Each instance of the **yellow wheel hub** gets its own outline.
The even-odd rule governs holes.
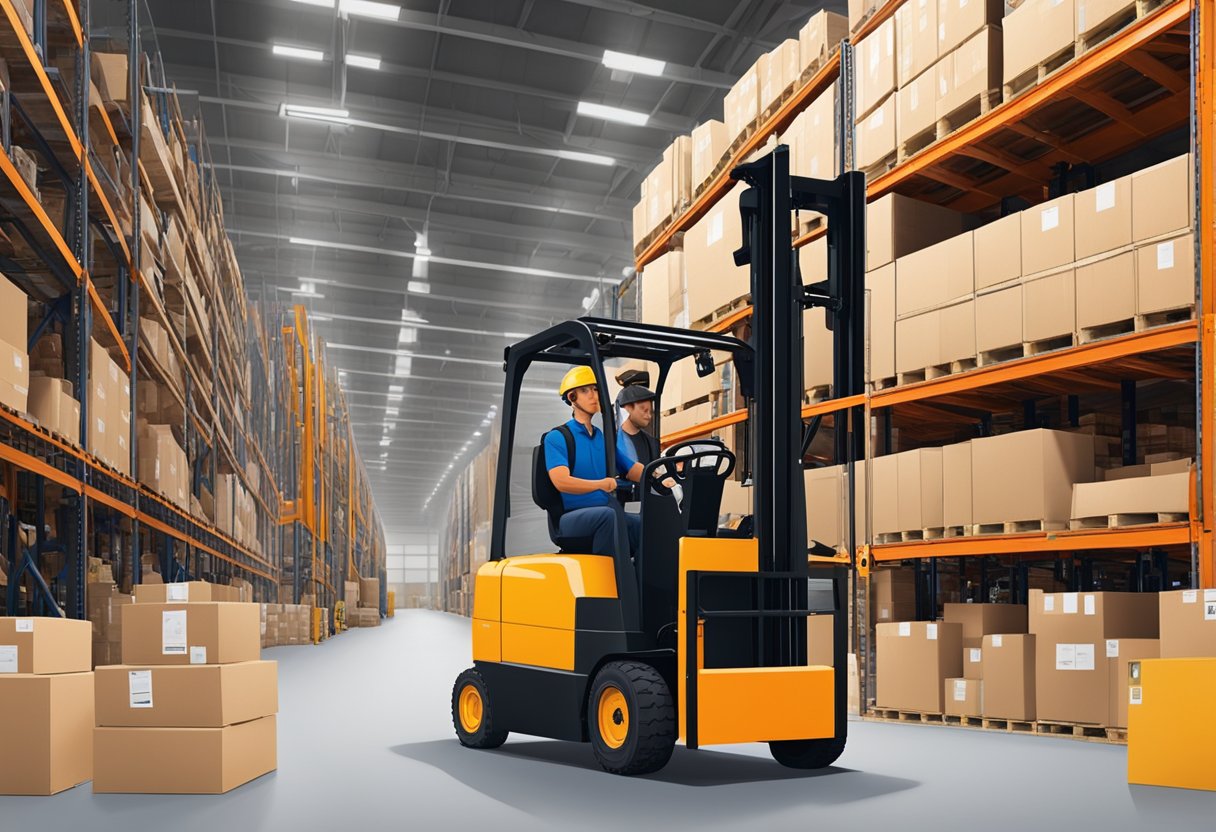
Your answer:
[[[476,686],[469,684],[462,689],[459,698],[458,708],[461,724],[465,731],[470,734],[476,733],[482,724],[484,704],[480,693]]]
[[[623,693],[615,686],[607,686],[600,694],[597,710],[599,733],[602,740],[609,748],[617,749],[623,746],[629,734],[629,714],[627,701]]]

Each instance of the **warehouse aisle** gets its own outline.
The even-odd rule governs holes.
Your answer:
[[[448,702],[451,680],[468,662],[468,622],[443,613],[405,611],[379,629],[355,630],[316,649],[278,648],[264,653],[280,662],[279,771],[225,796],[94,796],[87,785],[52,798],[0,798],[3,828],[129,830],[171,822],[175,830],[334,829],[374,823],[375,828],[518,830],[586,828],[729,828],[757,822],[873,829],[884,823],[903,828],[995,832],[1043,828],[1044,807],[1072,807],[1047,825],[1059,829],[1071,823],[1113,831],[1152,828],[1205,828],[1216,810],[1216,795],[1125,786],[1123,748],[1036,737],[1015,737],[929,727],[853,723],[851,742],[838,768],[810,775],[779,768],[759,745],[721,752],[678,750],[667,769],[648,779],[624,780],[597,771],[589,747],[514,737],[498,752],[474,752],[459,747],[452,735]]]

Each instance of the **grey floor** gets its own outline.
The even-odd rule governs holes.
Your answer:
[[[993,832],[1074,827],[1110,830],[1211,829],[1216,817],[1216,794],[1126,786],[1124,748],[1049,738],[993,735],[959,729],[865,723],[851,723],[850,743],[838,767],[811,775],[779,768],[760,745],[694,752],[678,748],[669,767],[648,779],[622,779],[599,772],[588,747],[516,736],[495,753],[463,750],[452,736],[448,698],[453,678],[468,662],[468,621],[447,614],[409,610],[378,629],[356,630],[316,648],[282,648],[265,652],[280,663],[279,771],[219,797],[93,795],[87,785],[51,798],[0,798],[0,829],[179,830],[271,830],[354,829],[477,829],[481,830],[745,828],[760,822],[771,828],[875,829],[886,823],[899,828]]]

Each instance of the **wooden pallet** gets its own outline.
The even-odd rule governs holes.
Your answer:
[[[1111,322],[1097,326],[1080,328],[1078,335],[1078,339],[1081,344],[1086,344],[1105,339],[1122,335],[1130,334],[1136,331],[1136,318],[1132,317],[1118,321]]]
[[[983,524],[973,524],[971,527],[973,535],[1016,534],[1039,532],[1062,531],[1067,529],[1068,524],[1063,522],[1036,520],[1025,520]]]
[[[1024,356],[1035,356],[1058,350],[1071,348],[1077,346],[1077,336],[1075,332],[1050,338],[1024,343]]]
[[[1111,529],[1168,523],[1186,522],[1189,518],[1188,513],[1158,513],[1147,512],[1143,513],[1127,513],[1103,515],[1072,519],[1069,523],[1069,528],[1073,530],[1092,529]]]
[[[899,386],[898,376],[891,376],[888,377],[876,379],[872,382],[874,390],[879,391],[890,389]]]
[[[944,538],[956,538],[970,535],[972,526],[968,525],[958,525],[954,526],[948,526],[944,527]]]
[[[951,365],[947,363],[932,366],[913,371],[897,373],[898,386],[901,386],[913,384],[935,379],[952,374]]]
[[[968,123],[987,113],[1001,103],[1001,90],[991,89],[977,94],[944,116],[937,119],[935,123],[935,139],[940,140],[950,135]]]
[[[1020,359],[1026,356],[1024,344],[1019,344],[1003,347],[988,351],[983,351],[978,354],[977,361],[979,366],[988,366],[994,364]]]
[[[1072,60],[1076,55],[1076,43],[1070,43],[1002,86],[1002,100],[1008,102],[1044,80],[1050,75]]]
[[[1180,322],[1195,319],[1195,306],[1191,304],[1180,308],[1136,316],[1136,331],[1138,332],[1160,326],[1164,326]]]
[[[738,136],[733,138],[728,147],[727,158],[733,158],[750,138],[756,134],[761,123],[761,119],[758,117],[745,126]]]
[[[799,82],[794,82],[787,86],[761,113],[760,122],[765,123],[792,97],[796,89],[799,85]]]
[[[944,724],[944,718],[942,714],[925,712],[890,709],[872,708],[868,718],[878,721],[909,723]]]
[[[1011,733],[1019,733],[1034,734],[1034,722],[994,718],[989,718],[985,717],[982,722],[983,729],[991,731],[997,731]]]
[[[878,161],[863,169],[862,169],[868,181],[875,179],[887,173],[894,168],[902,161],[899,157],[899,152],[896,150],[891,152]]]
[[[812,404],[822,402],[832,398],[831,393],[832,389],[831,385],[818,385],[804,391],[803,400],[804,404]]]
[[[1140,19],[1146,16],[1170,0],[1133,0],[1126,9],[1102,24],[1079,35],[1076,41],[1076,54],[1080,55],[1094,48]]]
[[[958,715],[946,714],[942,716],[945,725],[956,727],[974,728],[979,729],[983,728],[983,718],[967,715]]]
[[[897,151],[899,162],[902,163],[934,143],[939,137],[935,126],[930,126],[924,130],[906,139],[898,144]]]
[[[1070,737],[1083,740],[1099,742],[1108,742],[1107,730],[1104,726],[1050,721],[1035,721],[1035,733],[1041,735],[1050,735]]]
[[[718,322],[750,304],[750,293],[749,293],[720,306],[711,313],[691,323],[689,328],[703,331],[708,329]]]

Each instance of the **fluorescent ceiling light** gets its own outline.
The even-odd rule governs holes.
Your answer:
[[[387,459],[388,455],[389,455],[387,451],[380,453],[380,459]]]
[[[394,406],[395,407],[386,407],[385,411],[385,415],[389,417],[398,417],[400,412],[399,408]]]
[[[637,126],[644,126],[648,123],[650,116],[646,113],[584,101],[580,101],[577,106],[577,112],[581,115]]]
[[[379,443],[380,447],[387,447],[391,445],[392,439],[387,437],[381,439]]]
[[[401,11],[401,6],[367,0],[340,0],[339,5],[340,11],[347,14],[387,20],[399,20]]]
[[[399,402],[403,400],[403,395],[398,393],[399,394],[388,394],[388,401]]]
[[[330,123],[347,124],[351,123],[349,111],[345,109],[292,104],[280,103],[279,112],[280,117],[320,121]]]
[[[332,321],[332,318],[328,316],[319,314],[311,314],[311,320],[315,322],[328,322]],[[309,294],[315,295],[315,292]],[[340,376],[343,378],[345,376]]]
[[[610,50],[605,50],[602,63],[608,68],[653,76],[661,76],[667,63],[662,61]]]
[[[377,56],[371,56],[351,54],[347,54],[345,59],[346,65],[373,70],[379,70],[381,66],[381,58]]]
[[[314,299],[325,299],[326,295],[318,293],[314,291],[293,290],[289,293],[293,296],[299,296]]]
[[[426,324],[429,322],[420,316],[415,312],[407,308],[402,310],[401,317],[401,321],[405,323]]]
[[[397,385],[389,385],[389,393],[402,393],[404,389],[402,385]]]
[[[410,326],[405,326],[400,329],[398,343],[404,345],[415,344],[418,339],[418,331],[416,327]]]
[[[482,436],[482,432],[479,430],[473,433],[473,437],[478,437]]]
[[[429,282],[417,280],[412,280],[407,283],[407,291],[419,294],[430,294],[430,287]]]
[[[324,60],[324,53],[319,50],[276,43],[272,47],[272,51],[274,55],[283,57],[296,58],[318,62]]]
[[[601,166],[614,166],[616,162],[614,158],[604,155],[585,152],[564,150],[559,150],[557,153],[558,158],[574,161],[584,162]]]

